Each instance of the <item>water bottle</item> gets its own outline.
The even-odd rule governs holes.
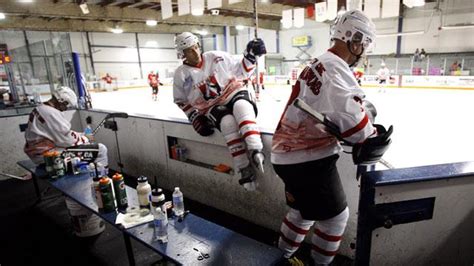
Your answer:
[[[179,187],[175,187],[174,191],[172,195],[173,207],[174,215],[180,217],[184,215],[184,203],[183,194],[180,190]]]
[[[88,166],[88,172],[91,179],[94,179],[97,175],[94,163],[90,163]]]
[[[90,124],[87,124],[86,128],[85,126],[84,134],[89,140],[90,142],[94,142],[94,139],[93,130]]]
[[[136,188],[138,196],[138,201],[141,209],[142,208],[150,208],[151,188],[151,187],[148,182],[147,177],[143,176],[139,176],[137,180],[138,184]]]
[[[162,211],[160,207],[157,207],[153,213],[154,217],[154,231],[155,239],[161,242],[161,243],[165,243],[168,242],[168,234],[167,230],[168,226],[168,220],[166,214]]]

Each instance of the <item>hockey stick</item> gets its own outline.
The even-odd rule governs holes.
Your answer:
[[[319,113],[303,101],[298,98],[294,101],[293,105],[299,109],[303,111],[318,121],[326,126],[328,132],[332,134],[340,141],[344,144],[348,146],[354,146],[354,143],[349,142],[343,139],[338,126],[326,118],[323,114]],[[390,169],[394,169],[394,166],[382,158],[379,161],[381,164]]]
[[[258,64],[259,56],[255,56],[255,72],[256,84],[255,82],[256,87],[255,94],[256,92],[257,99],[258,101],[259,97],[260,90],[259,71],[259,66]],[[254,12],[255,16],[254,25],[255,26],[254,30],[254,34],[255,42],[258,38],[258,15],[257,0],[253,0],[254,8]]]
[[[128,114],[126,113],[121,112],[117,113],[110,113],[106,115],[106,116],[98,125],[92,132],[92,135],[95,135],[101,128],[108,119],[113,118],[128,118]]]

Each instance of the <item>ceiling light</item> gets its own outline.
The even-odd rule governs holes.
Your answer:
[[[156,26],[157,25],[157,21],[155,20],[146,20],[146,25],[151,26]]]
[[[416,35],[420,35],[426,33],[423,31],[414,31],[410,32],[405,32],[397,33],[381,34],[377,34],[377,37],[388,37],[401,36]]]
[[[32,3],[35,1],[33,0],[18,0],[19,3]]]
[[[79,6],[83,14],[89,14],[90,12],[88,8],[87,3],[83,2],[85,3],[80,4]]]
[[[115,34],[119,34],[123,33],[123,29],[116,25],[115,28],[111,29],[111,33],[112,32]]]
[[[208,33],[208,31],[204,29],[202,30],[197,30],[194,32],[202,36],[206,36]]]
[[[234,27],[238,30],[243,30],[246,28],[242,25],[238,25]]]
[[[5,19],[5,14],[0,12],[0,19]]]
[[[444,30],[448,30],[463,29],[474,28],[474,24],[468,24],[464,25],[457,25],[447,26],[443,26],[440,28]]]

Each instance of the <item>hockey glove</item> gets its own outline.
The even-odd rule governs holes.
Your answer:
[[[214,132],[214,127],[212,123],[206,116],[202,115],[196,115],[192,121],[192,124],[195,131],[202,136],[208,136],[213,134]]]
[[[393,131],[393,126],[390,126],[387,131],[382,125],[374,124],[377,130],[378,134],[377,136],[372,138],[368,138],[365,142],[361,143],[355,144],[352,151],[352,155],[354,164],[358,165],[360,164],[364,165],[373,164],[377,162],[381,159],[383,155],[389,147],[391,143],[390,137]]]
[[[267,53],[265,45],[262,39],[258,38],[254,40],[253,40],[248,43],[245,51],[244,52],[244,57],[248,60],[253,64],[255,64],[256,60],[256,56],[260,56]]]

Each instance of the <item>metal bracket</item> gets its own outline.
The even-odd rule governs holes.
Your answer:
[[[118,129],[116,121],[112,121],[108,120],[104,122],[104,127],[112,130],[113,131],[117,131]]]
[[[432,219],[435,201],[435,197],[430,197],[430,198],[402,201],[389,203],[377,204],[375,206],[373,216],[376,219],[371,219],[373,222],[372,227],[373,229],[381,227],[388,229],[395,225],[400,224],[410,223],[423,220],[428,220]]]

